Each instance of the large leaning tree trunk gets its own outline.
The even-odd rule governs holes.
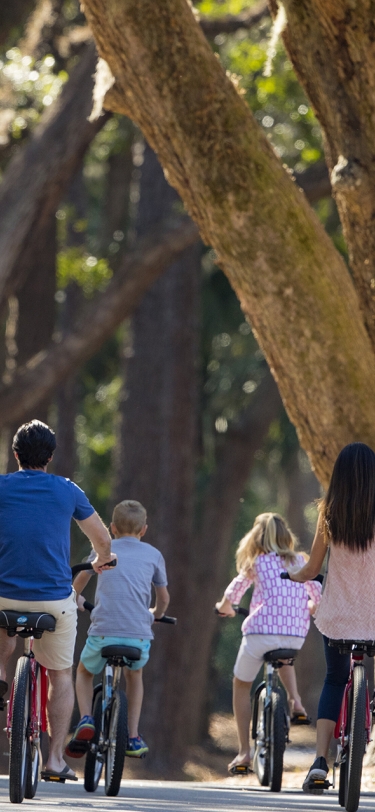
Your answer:
[[[296,425],[302,446],[307,450],[320,480],[326,484],[337,452],[349,440],[360,439],[375,446],[375,396],[374,355],[361,313],[357,294],[345,264],[296,185],[289,178],[247,106],[225,74],[206,41],[187,0],[167,0],[157,5],[151,0],[124,0],[121,4],[114,0],[84,0],[83,6],[100,54],[107,62],[116,81],[105,96],[104,106],[130,116],[142,129],[199,228],[203,239],[214,247],[220,263],[233,286],[263,348],[292,422]]]
[[[150,664],[145,672],[146,688],[142,728],[152,747],[147,766],[151,770],[168,768],[181,762],[186,749],[186,734],[192,700],[189,677],[191,665],[185,658],[185,642],[193,632],[189,610],[191,598],[190,556],[193,533],[198,393],[197,362],[199,344],[198,321],[201,244],[197,242],[182,253],[145,295],[132,318],[133,353],[126,366],[126,398],[123,402],[120,446],[121,450],[115,494],[116,502],[126,498],[139,499],[147,508],[149,529],[146,539],[162,551],[167,561],[171,596],[171,609],[179,618],[176,628],[157,628]],[[166,182],[156,156],[146,145],[140,183],[140,199],[136,227],[137,237],[142,237],[165,219],[173,222],[178,214],[178,195]]]
[[[375,133],[374,125],[375,107],[375,67],[374,28],[375,8],[373,0],[356,3],[344,0],[284,0],[283,5],[287,20],[283,35],[285,45],[298,77],[306,92],[323,129],[326,159],[329,168],[332,188],[338,207],[349,250],[350,260],[361,307],[368,331],[375,347]],[[275,14],[280,6],[277,0],[271,0],[270,5]]]

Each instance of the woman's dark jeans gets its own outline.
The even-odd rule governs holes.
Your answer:
[[[350,654],[340,654],[338,648],[329,646],[327,637],[323,635],[327,671],[318,707],[318,719],[328,719],[337,722],[340,712],[342,700],[346,684],[348,680],[350,668]]]

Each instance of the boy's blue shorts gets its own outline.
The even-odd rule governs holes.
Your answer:
[[[126,637],[121,637],[99,636],[89,635],[82,651],[80,659],[87,671],[93,674],[97,674],[101,672],[105,664],[105,659],[101,655],[101,650],[105,647],[111,645],[123,645],[132,646],[141,649],[141,658],[133,663],[131,670],[135,671],[144,667],[148,661],[151,644],[151,640]]]

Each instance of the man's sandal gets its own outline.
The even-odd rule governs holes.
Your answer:
[[[41,779],[47,781],[51,781],[63,783],[67,780],[78,781],[78,777],[71,770],[67,764],[60,773],[52,770],[41,770]]]

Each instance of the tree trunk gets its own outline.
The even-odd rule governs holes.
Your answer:
[[[56,220],[53,214],[45,225],[44,231],[37,244],[32,239],[32,247],[26,245],[24,254],[21,260],[22,265],[21,272],[25,281],[17,295],[18,307],[17,324],[15,334],[16,354],[15,358],[17,367],[25,365],[30,358],[37,355],[41,351],[50,343],[55,325],[56,254]],[[39,403],[36,413],[33,407],[24,410],[18,419],[10,424],[10,442],[20,423],[27,422],[35,417],[47,423],[49,398],[47,397]],[[17,465],[10,447],[9,452],[7,471],[11,472],[17,470]]]
[[[332,188],[335,197],[349,250],[350,261],[364,319],[374,347],[375,346],[375,133],[373,124],[375,113],[375,70],[374,29],[375,5],[373,0],[354,3],[350,0],[286,0],[283,4],[288,22],[283,35],[288,52],[298,77],[306,92],[323,129],[327,163],[330,171]],[[271,7],[275,14],[278,7],[277,0],[271,0]]]
[[[192,542],[191,556],[193,571],[194,598],[191,602],[190,613],[193,632],[185,644],[188,651],[187,660],[194,665],[189,674],[190,695],[193,699],[190,704],[189,727],[191,740],[196,742],[205,731],[206,711],[209,706],[209,672],[212,653],[212,644],[217,627],[218,620],[213,611],[214,604],[221,596],[228,570],[228,558],[233,539],[234,528],[239,508],[239,502],[250,476],[256,451],[261,448],[271,422],[278,417],[282,409],[282,402],[272,375],[268,371],[252,398],[246,410],[225,436],[217,457],[215,470],[209,483],[203,504],[202,517],[199,529]]]
[[[201,245],[197,243],[183,252],[145,295],[133,318],[133,354],[127,364],[126,387],[127,396],[123,403],[123,419],[120,444],[121,455],[115,499],[136,498],[147,508],[149,529],[146,539],[162,551],[167,560],[171,594],[171,611],[180,617],[176,628],[157,628],[150,664],[145,671],[146,687],[142,729],[152,745],[147,767],[152,770],[179,765],[186,749],[186,733],[190,712],[190,703],[186,701],[191,663],[186,662],[186,641],[192,633],[189,614],[190,584],[189,572],[194,513],[194,481],[196,457],[198,323]],[[178,197],[166,182],[154,153],[146,145],[140,184],[140,201],[136,229],[139,238],[151,228],[157,228],[163,218],[175,220]]]
[[[165,0],[161,6],[149,1],[125,0],[120,4],[115,0],[84,0],[83,6],[101,55],[107,62],[116,81],[105,97],[106,107],[129,115],[142,129],[193,218],[198,222],[204,240],[212,245],[247,314],[276,379],[287,410],[321,482],[327,483],[337,452],[350,440],[360,439],[375,445],[375,393],[374,356],[348,269],[303,196],[287,174],[249,110],[213,54],[186,0]]]

